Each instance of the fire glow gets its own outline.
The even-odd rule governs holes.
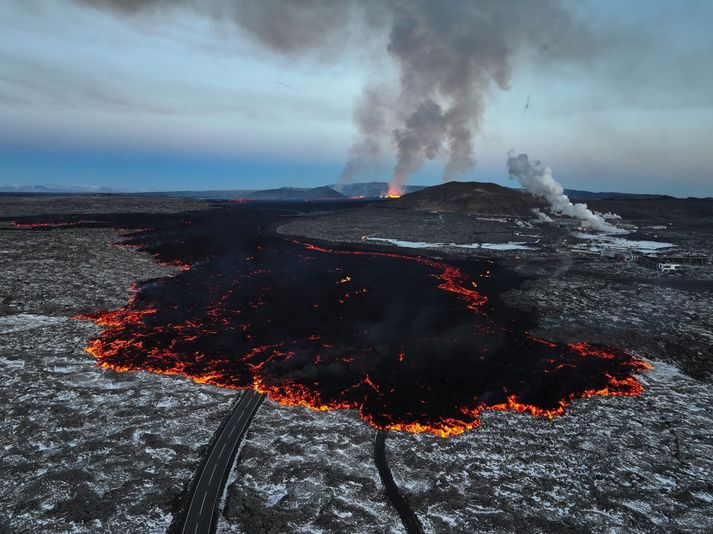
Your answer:
[[[387,192],[382,194],[380,198],[389,199],[397,199],[404,195],[404,188],[394,181],[393,180],[388,183],[388,187]]]
[[[279,209],[267,209],[251,204],[225,204],[219,209],[168,216],[113,216],[91,223],[131,230],[121,237],[130,250],[150,252],[161,262],[184,267],[167,277],[137,283],[127,304],[120,309],[79,315],[102,326],[102,332],[86,347],[102,367],[122,372],[142,370],[188,377],[194,381],[232,389],[253,388],[282,404],[320,410],[351,409],[376,428],[454,436],[479,425],[481,413],[488,410],[516,411],[547,419],[562,415],[572,401],[586,397],[638,395],[643,388],[633,375],[648,368],[647,364],[622,351],[597,345],[556,343],[529,335],[532,317],[502,304],[496,295],[520,283],[516,276],[489,263],[443,261],[380,250],[350,250],[285,239],[260,231],[281,216]]]

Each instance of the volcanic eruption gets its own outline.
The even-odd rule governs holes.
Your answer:
[[[476,165],[475,139],[482,127],[487,101],[495,92],[509,90],[513,71],[522,58],[534,65],[575,60],[585,57],[597,46],[590,31],[568,4],[560,0],[492,2],[475,2],[404,0],[348,0],[336,2],[317,0],[284,3],[273,0],[215,0],[206,4],[195,0],[134,0],[127,2],[104,0],[74,0],[99,9],[105,9],[135,19],[145,13],[149,24],[178,9],[219,20],[222,28],[227,20],[262,53],[266,50],[283,58],[328,64],[337,58],[365,56],[368,60],[363,71],[367,73],[365,85],[354,109],[355,137],[339,179],[345,183],[380,164],[386,153],[395,153],[395,161],[389,183],[389,197],[402,196],[407,180],[429,160],[444,159],[442,178],[447,182],[467,173]]]
[[[109,226],[126,230],[122,244],[153,254],[159,261],[188,267],[168,277],[136,283],[130,300],[121,309],[82,314],[104,328],[86,347],[101,366],[123,372],[141,370],[185,376],[197,382],[237,389],[252,388],[283,404],[305,406],[315,410],[353,409],[373,427],[452,436],[477,426],[483,410],[510,410],[550,418],[560,415],[574,399],[598,395],[636,395],[643,389],[633,375],[649,365],[620,350],[586,343],[568,344],[551,342],[529,335],[533,317],[502,304],[497,294],[521,282],[514,274],[486,262],[448,262],[382,250],[335,247],[287,239],[262,230],[290,211],[250,204],[224,203],[221,208],[178,215],[86,216],[60,222],[65,225]],[[19,220],[21,224],[45,224],[50,220]]]

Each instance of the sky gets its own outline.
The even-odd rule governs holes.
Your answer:
[[[504,167],[509,149],[526,153],[552,167],[554,176],[569,189],[662,193],[680,196],[713,196],[713,2],[658,0],[556,2],[552,0],[530,2],[537,10],[553,14],[536,21],[517,1],[510,4],[512,13],[488,7],[489,2],[462,2],[454,9],[425,7],[416,0],[386,2],[343,11],[321,8],[317,0],[313,11],[292,9],[287,2],[130,0],[99,0],[4,0],[0,12],[0,185],[60,184],[95,185],[134,190],[245,189],[334,184],[365,139],[378,141],[381,150],[349,178],[358,181],[388,181],[397,169],[407,169],[405,179],[414,184],[441,184],[446,164],[454,159],[453,142],[463,109],[476,165],[456,165],[455,179],[489,181],[514,186]],[[394,48],[396,22],[412,19],[457,61],[443,71]],[[384,133],[364,135],[357,118],[364,107],[364,88],[385,99]],[[487,38],[466,45],[451,35],[470,35],[452,21],[463,19],[463,6],[488,12]],[[433,99],[441,108],[437,132],[413,126],[419,102]],[[452,77],[472,57],[475,73],[457,83],[474,84],[465,92],[434,80],[434,76]],[[403,148],[421,134],[427,135],[414,164]],[[474,27],[486,20],[474,13]],[[434,160],[427,147],[437,142]],[[543,34],[548,40],[537,53]]]

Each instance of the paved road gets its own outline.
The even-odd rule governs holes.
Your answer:
[[[265,396],[252,390],[246,390],[237,403],[208,456],[191,498],[182,533],[187,534],[205,534],[212,533],[217,523],[218,515],[217,507],[222,493],[223,483],[231,467],[234,453]]]

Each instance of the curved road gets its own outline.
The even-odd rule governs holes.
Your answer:
[[[218,515],[217,506],[222,493],[223,486],[231,467],[235,452],[260,405],[264,399],[264,395],[253,390],[246,390],[239,399],[228,420],[214,444],[204,465],[191,497],[182,532],[184,534],[205,534],[212,533],[217,523]]]

